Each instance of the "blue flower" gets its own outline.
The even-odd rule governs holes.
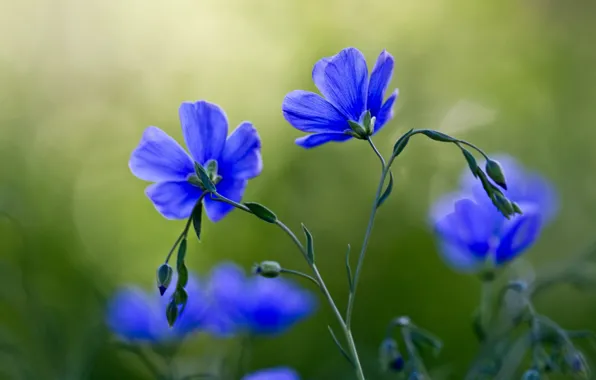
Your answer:
[[[501,266],[516,258],[535,243],[543,227],[553,219],[558,209],[558,204],[555,190],[549,182],[538,174],[526,170],[510,156],[496,155],[495,159],[502,164],[509,189],[503,192],[510,200],[516,202],[522,210],[523,215],[516,215],[508,220],[497,211],[476,179],[467,170],[462,178],[460,191],[442,197],[432,206],[430,218],[439,241],[439,250],[442,257],[452,268],[462,272],[475,272],[481,270],[489,259],[497,266]]]
[[[173,328],[169,327],[166,317],[166,307],[176,287],[171,285],[163,296],[160,296],[158,290],[148,293],[136,287],[125,287],[116,292],[110,301],[107,308],[107,324],[110,329],[123,340],[134,342],[160,343],[165,341],[181,339],[203,328],[206,309],[205,295],[197,278],[191,274],[186,289],[189,296],[186,308],[182,311]],[[175,285],[176,278],[172,281]]]
[[[222,263],[213,269],[209,280],[208,291],[210,299],[209,330],[218,335],[233,335],[239,333],[246,333],[258,335],[274,335],[284,333],[300,321],[311,315],[316,307],[316,302],[312,293],[300,287],[292,281],[284,278],[269,279],[256,276],[246,277],[242,269],[231,263]]]
[[[291,368],[285,367],[278,367],[274,368],[256,371],[243,377],[242,380],[299,380],[300,378],[297,372]]]
[[[315,64],[312,74],[314,83],[324,97],[314,93],[300,90],[292,91],[285,97],[282,107],[284,117],[296,129],[313,134],[296,139],[296,144],[305,148],[312,148],[331,141],[342,142],[353,137],[345,132],[351,130],[347,120],[362,123],[364,114],[368,111],[376,119],[373,133],[378,132],[393,116],[393,106],[398,94],[397,89],[384,101],[385,92],[389,84],[393,72],[394,62],[393,57],[386,51],[380,53],[369,80],[367,65],[363,54],[355,48],[346,48],[336,55],[322,59]]]
[[[144,191],[159,212],[168,219],[184,219],[189,217],[202,192],[201,188],[188,181],[195,173],[194,162],[211,167],[213,178],[217,178],[217,191],[224,196],[237,202],[241,200],[249,179],[257,176],[262,172],[261,145],[259,135],[251,123],[243,122],[226,138],[228,131],[228,122],[225,114],[219,106],[205,101],[200,101],[195,103],[185,102],[180,106],[179,113],[184,138],[190,153],[190,157],[176,141],[159,128],[151,126],[146,129],[137,148],[133,152],[129,162],[129,166],[133,174],[143,180],[155,182]],[[207,197],[204,201],[207,216],[214,222],[221,220],[234,207],[224,203],[216,201]]]

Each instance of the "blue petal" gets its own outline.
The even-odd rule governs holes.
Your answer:
[[[242,380],[300,380],[298,373],[294,370],[290,368],[286,367],[278,367],[274,368],[256,371],[243,377]]]
[[[217,185],[217,192],[227,198],[236,202],[240,202],[241,200],[247,185],[247,179],[237,179],[230,177],[224,177]],[[210,197],[206,197],[204,201],[205,209],[207,215],[210,220],[215,223],[221,220],[230,212],[235,208],[233,206],[223,202],[214,200]]]
[[[368,81],[368,70],[365,59],[361,52],[354,48],[346,48],[336,55],[322,59],[315,66],[313,70],[313,81],[319,90],[331,104],[332,104],[348,118],[352,120],[358,121],[365,110]]]
[[[488,212],[487,208],[475,203],[471,200],[467,199],[461,199],[455,203],[453,212],[437,222],[435,228],[438,233],[444,240],[461,247],[465,247],[479,257],[484,257],[490,249],[490,240],[495,227],[492,213]]]
[[[155,207],[162,215],[168,219],[184,219],[188,218],[202,193],[200,189],[192,185],[186,181],[178,182],[162,182],[151,185],[146,188],[145,193],[153,203]]]
[[[286,120],[295,128],[301,131],[308,132],[325,132],[329,131],[336,132],[342,132],[349,128],[346,117],[338,109],[320,96],[311,92],[297,90],[289,93],[285,98],[282,105],[283,114]]]
[[[248,179],[256,177],[261,173],[263,166],[261,154],[261,141],[257,131],[250,122],[244,122],[237,127],[227,139],[224,149],[221,156],[222,174],[225,177],[230,176],[237,179]]]
[[[117,292],[110,302],[107,309],[107,323],[109,328],[116,334],[125,339],[132,341],[148,341],[153,342],[159,340],[160,336],[159,329],[156,329],[155,320],[155,315],[154,300],[141,290],[136,288],[126,288]]]
[[[245,295],[243,299],[243,308],[250,330],[254,334],[278,334],[283,333],[314,312],[316,307],[316,300],[310,292],[300,287],[293,282],[282,278],[270,279],[259,277],[252,277],[246,286]]]
[[[148,127],[144,132],[139,144],[132,154],[129,161],[129,167],[134,175],[143,180],[155,182],[166,181],[178,181],[185,180],[189,173],[193,173],[194,169],[192,160],[179,144],[162,130],[156,127]]]
[[[183,134],[188,148],[195,161],[202,164],[211,159],[218,159],[224,147],[228,130],[228,124],[226,116],[223,110],[217,105],[204,101],[200,101],[193,103],[189,102],[185,102],[180,106],[179,113]]]
[[[522,204],[521,206],[524,214],[516,216],[509,220],[505,223],[499,245],[496,251],[496,264],[501,265],[513,259],[526,250],[536,241],[540,233],[542,224],[540,212],[537,208]]]
[[[382,129],[387,123],[389,121],[393,118],[394,114],[393,106],[400,92],[396,89],[382,106],[378,113],[372,115],[376,117],[374,133],[376,133]]]
[[[438,252],[440,256],[447,265],[456,271],[462,273],[473,273],[478,271],[484,266],[484,258],[478,257],[475,253],[468,250],[467,247],[455,244],[445,240],[439,240]]]
[[[244,319],[239,307],[244,297],[245,285],[245,275],[243,270],[233,263],[225,262],[216,266],[211,272],[208,285],[209,308],[206,314],[207,326],[210,332],[217,336],[228,336],[234,334],[244,327]]]
[[[374,117],[379,113],[383,104],[384,95],[392,76],[394,65],[394,59],[385,49],[379,56],[371,74],[368,90],[367,108]]]
[[[180,310],[180,314],[173,328],[168,330],[174,335],[178,337],[184,337],[205,327],[205,318],[207,307],[207,302],[205,292],[198,277],[191,273],[188,278],[188,282],[185,289],[188,296],[188,301],[185,308]],[[172,296],[166,293],[161,298],[162,306],[160,314],[161,320],[165,327],[169,327],[166,316],[166,308]],[[172,291],[176,289],[176,283],[177,279],[173,277],[171,287]]]
[[[338,142],[342,142],[348,140],[353,137],[349,135],[344,133],[333,133],[317,133],[302,137],[295,140],[296,144],[304,148],[308,149],[316,147],[332,141]]]

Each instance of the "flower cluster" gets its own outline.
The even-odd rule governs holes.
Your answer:
[[[167,301],[173,292],[173,287],[168,289],[162,298],[156,290],[149,294],[137,288],[129,287],[119,290],[111,301],[108,310],[107,322],[110,328],[123,339],[133,342],[138,341],[157,343],[180,339],[201,330],[216,336],[231,336],[240,334],[267,335],[283,333],[300,321],[311,315],[315,311],[316,303],[313,295],[293,282],[284,278],[268,279],[257,277],[247,277],[239,267],[231,263],[224,262],[215,267],[209,277],[203,281],[195,275],[190,276],[187,286],[188,302],[173,328],[169,328],[165,313]]]
[[[498,212],[487,197],[481,185],[467,170],[462,177],[459,190],[444,196],[435,202],[430,212],[430,220],[438,237],[439,252],[446,263],[456,270],[463,272],[475,272],[495,266],[501,266],[514,259],[534,244],[544,226],[554,218],[558,209],[557,197],[552,185],[537,173],[529,172],[510,156],[504,155],[496,155],[507,176],[507,189],[503,193],[520,207],[522,214],[514,216],[508,219]]]

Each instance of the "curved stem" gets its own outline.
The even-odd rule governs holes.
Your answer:
[[[393,157],[390,161],[388,166],[382,156],[370,138],[367,139],[369,143],[380,160],[382,165],[382,174],[377,188],[368,223],[355,271],[353,281],[353,289],[349,295],[348,304],[346,314],[346,324],[348,328],[350,328],[353,311],[356,293],[357,288],[368,244],[372,231],[378,207],[378,201],[381,195],[386,178],[389,172],[391,163],[393,162]]]
[[[318,287],[320,287],[319,283],[313,278],[313,277],[301,272],[289,269],[283,268],[281,269],[281,273],[291,274],[297,276],[304,278],[312,282]]]
[[[192,212],[187,221],[184,229],[181,234],[180,234],[172,247],[168,253],[166,258],[165,261],[166,265],[168,263],[174,251],[178,245],[187,235],[191,225],[193,217],[192,216],[197,206],[200,205],[203,199],[206,195],[208,193],[203,193],[195,205]]]

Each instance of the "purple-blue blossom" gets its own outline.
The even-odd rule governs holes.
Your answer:
[[[313,314],[317,306],[315,297],[311,292],[301,287],[291,280],[279,277],[271,279],[258,276],[247,276],[241,268],[232,263],[224,262],[215,267],[212,271],[208,283],[208,291],[210,300],[209,323],[209,330],[217,335],[234,335],[240,333],[247,333],[255,335],[274,335],[284,333],[296,324]]]
[[[257,176],[262,172],[261,143],[260,138],[256,130],[250,122],[242,122],[228,137],[228,122],[224,111],[217,105],[205,101],[185,102],[178,108],[184,139],[190,155],[171,137],[159,128],[152,126],[146,129],[137,148],[132,153],[129,163],[132,172],[137,178],[155,183],[146,188],[145,192],[156,208],[167,219],[187,219],[204,191],[189,180],[195,175],[195,162],[205,167],[211,168],[210,174],[216,185],[218,193],[237,202],[241,200],[249,179]],[[211,221],[217,222],[232,210],[233,206],[205,197],[204,202],[206,213]]]
[[[461,272],[475,272],[481,270],[489,261],[496,266],[501,266],[513,260],[533,245],[538,238],[544,226],[552,221],[558,210],[558,200],[552,184],[539,174],[527,170],[512,157],[505,155],[498,155],[494,158],[499,161],[504,170],[509,190],[503,190],[505,196],[519,205],[523,214],[514,216],[509,220],[499,213],[487,196],[480,183],[467,170],[463,176],[459,191],[447,195],[439,199],[432,207],[430,219],[438,238],[439,252],[448,265]]]
[[[342,142],[351,139],[349,121],[361,123],[367,110],[375,120],[373,133],[378,132],[393,116],[393,105],[398,95],[397,89],[385,100],[385,94],[392,76],[394,64],[393,58],[386,50],[380,54],[369,78],[366,60],[362,53],[357,48],[346,48],[334,56],[323,58],[316,63],[312,72],[312,79],[323,97],[315,93],[301,90],[292,91],[284,99],[282,109],[284,117],[294,128],[311,134],[296,139],[296,144],[305,148],[312,148],[331,141]]]
[[[169,327],[165,313],[166,307],[176,287],[171,285],[162,297],[157,290],[147,292],[137,287],[125,287],[118,290],[109,302],[107,309],[107,325],[115,334],[125,341],[136,342],[160,343],[165,341],[181,339],[193,333],[204,329],[204,324],[206,308],[206,300],[204,292],[197,277],[191,274],[186,288],[188,295],[188,303],[179,316],[173,328]],[[177,279],[173,279],[174,284]]]
[[[243,377],[242,380],[299,380],[300,378],[299,374],[294,370],[290,368],[286,367],[276,367],[278,368],[273,368],[261,370],[251,373]]]

